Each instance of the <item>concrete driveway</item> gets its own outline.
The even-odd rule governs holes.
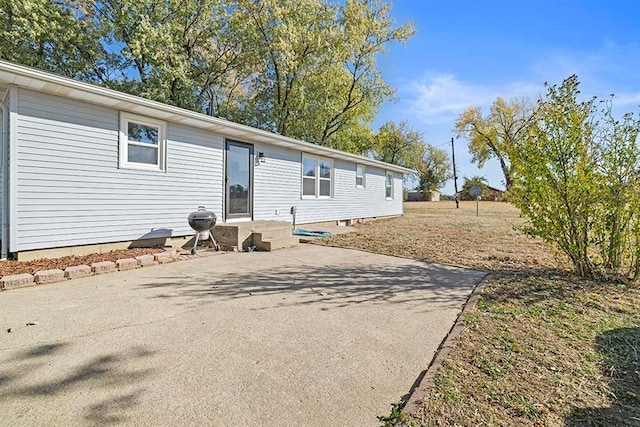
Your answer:
[[[307,245],[270,253],[232,253],[0,293],[0,425],[108,425],[317,426],[379,426],[377,415],[389,415],[391,404],[400,400],[430,361],[474,285],[482,279],[485,273],[348,250]]]

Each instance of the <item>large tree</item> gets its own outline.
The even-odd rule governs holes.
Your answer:
[[[285,135],[344,150],[361,153],[372,148],[369,127],[381,103],[393,96],[394,90],[382,79],[375,60],[391,44],[404,41],[414,33],[410,24],[396,25],[390,16],[390,4],[380,0],[348,0],[341,2],[326,0],[99,0],[0,0],[0,58],[103,84],[116,89],[185,108],[203,112]]]
[[[384,52],[388,44],[403,41],[412,35],[414,29],[408,24],[396,27],[389,15],[389,5],[378,0],[348,0],[342,6],[323,0],[304,0],[291,3],[274,0],[240,0],[240,13],[246,14],[249,24],[246,39],[257,52],[258,61],[255,68],[263,71],[254,75],[250,85],[255,91],[235,118],[278,133],[333,147],[358,152],[360,145],[351,141],[352,129],[358,129],[371,121],[381,103],[393,96],[393,91],[382,78],[375,64],[375,57]]]
[[[215,113],[233,88],[232,79],[240,74],[244,78],[248,73],[244,68],[248,54],[240,47],[236,32],[244,29],[244,25],[235,12],[227,10],[227,3],[221,0],[169,0],[160,2],[156,0],[104,0],[97,2],[96,17],[102,29],[107,35],[105,42],[111,44],[113,73],[107,83],[112,87],[142,96],[189,109]]]
[[[450,160],[446,151],[437,148],[429,144],[427,144],[417,169],[418,171],[418,185],[417,189],[422,191],[429,192],[436,191],[443,187],[447,180],[451,178],[452,172]]]
[[[468,108],[460,114],[455,123],[455,128],[459,137],[467,138],[469,151],[472,155],[472,162],[476,162],[481,169],[489,159],[495,158],[499,163],[504,176],[506,189],[509,190],[512,184],[512,175],[511,166],[508,155],[508,150],[522,139],[523,130],[531,119],[533,108],[531,103],[524,99],[514,99],[506,102],[503,98],[497,98],[492,104],[488,115],[483,116],[481,109],[477,107]]]
[[[74,78],[100,82],[104,79],[106,52],[99,41],[104,35],[95,24],[93,18],[94,8],[82,1],[66,0],[0,0],[0,58]]]
[[[373,138],[373,149],[371,153],[376,160],[382,161],[417,170],[421,162],[422,157],[425,150],[425,145],[422,135],[410,127],[406,121],[399,124],[392,122],[385,122],[379,129]]]

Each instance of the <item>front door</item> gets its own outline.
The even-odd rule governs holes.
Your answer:
[[[252,197],[253,163],[253,145],[229,140],[226,143],[226,197],[225,210],[227,219],[242,218],[252,219]]]

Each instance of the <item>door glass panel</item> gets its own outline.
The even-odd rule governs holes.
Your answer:
[[[228,189],[228,213],[231,215],[246,214],[250,214],[250,177],[251,166],[250,159],[251,149],[247,147],[228,144],[227,161]]]

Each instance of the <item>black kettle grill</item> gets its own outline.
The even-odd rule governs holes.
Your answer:
[[[204,241],[210,239],[213,243],[215,250],[219,252],[220,247],[213,237],[212,230],[216,223],[217,218],[214,212],[208,210],[203,206],[199,206],[197,211],[191,212],[188,216],[188,222],[190,226],[195,232],[195,241],[191,253],[195,254],[199,238]]]

